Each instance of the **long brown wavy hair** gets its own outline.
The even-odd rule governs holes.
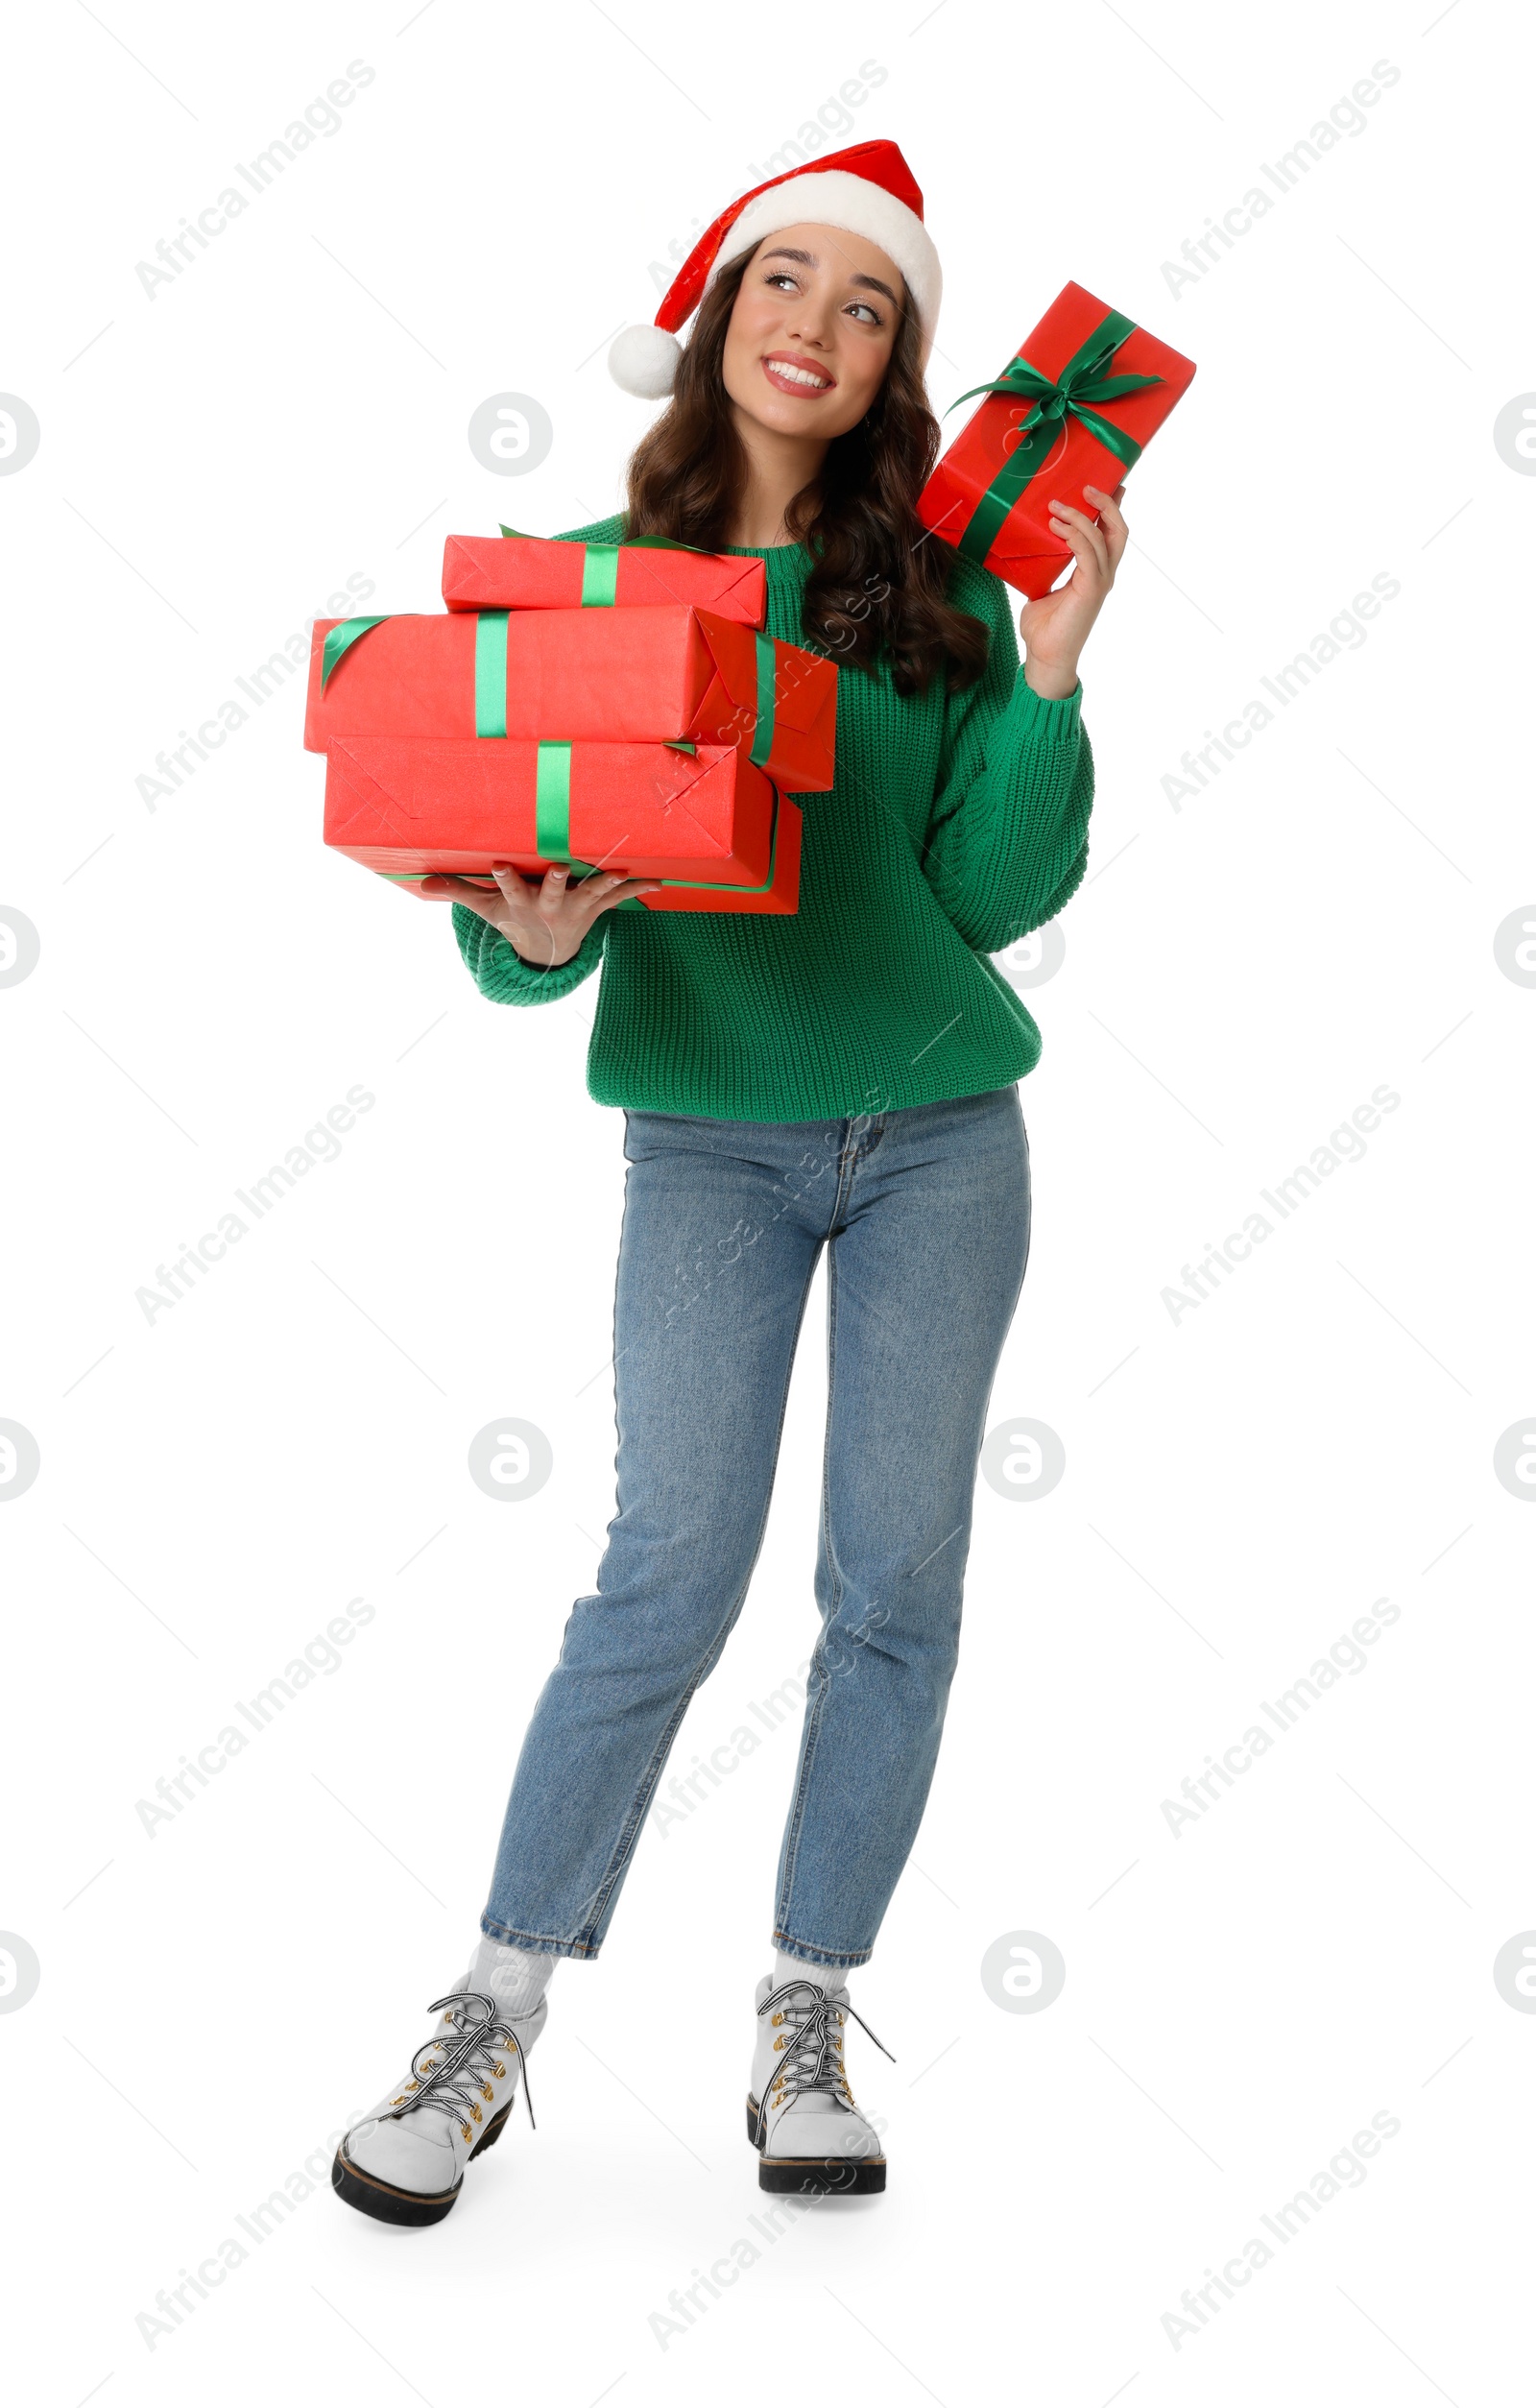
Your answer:
[[[830,442],[818,481],[800,492],[784,515],[788,537],[805,543],[813,556],[801,611],[804,635],[846,665],[870,671],[883,656],[899,694],[923,690],[941,670],[948,691],[973,684],[985,667],[991,634],[982,622],[945,600],[956,551],[922,526],[914,505],[941,449],[941,429],[928,406],[920,365],[921,325],[903,283],[900,320],[885,379],[864,421]],[[700,306],[694,332],[682,354],[670,405],[633,452],[627,475],[627,533],[660,535],[712,550],[727,542],[747,473],[748,458],[727,405],[722,371],[727,326],[742,280],[758,246],[722,270]]]

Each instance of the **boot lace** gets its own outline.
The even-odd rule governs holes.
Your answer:
[[[775,2047],[782,2056],[758,2103],[757,2131],[761,2138],[770,2104],[785,2107],[796,2097],[818,2092],[831,2097],[845,2111],[855,2111],[842,2059],[841,2024],[850,2014],[891,2060],[895,2058],[851,2004],[836,2005],[813,1980],[792,1980],[768,1993],[756,2011],[785,2028]]]
[[[485,2117],[481,2102],[494,2102],[491,2077],[505,2079],[509,2055],[515,2050],[521,2067],[523,2092],[532,2127],[535,2122],[528,2083],[526,2058],[519,2037],[492,1997],[467,1991],[448,1994],[433,2003],[429,2012],[443,2011],[454,2036],[436,2035],[414,2054],[409,2077],[400,2094],[391,2101],[391,2121],[424,2107],[449,2115],[458,2122],[464,2140],[471,2141]]]

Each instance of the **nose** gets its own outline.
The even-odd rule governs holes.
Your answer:
[[[791,340],[804,344],[806,349],[825,349],[828,347],[832,310],[832,298],[812,292],[797,296],[798,307],[786,316],[786,336]]]

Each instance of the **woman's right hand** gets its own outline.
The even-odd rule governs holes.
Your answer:
[[[460,902],[498,930],[530,966],[546,970],[572,959],[600,912],[632,897],[660,890],[661,879],[630,879],[615,873],[594,872],[572,884],[564,865],[551,865],[541,880],[524,878],[515,867],[492,865],[500,892],[496,897],[464,879],[443,874],[425,877],[418,890],[425,899]]]

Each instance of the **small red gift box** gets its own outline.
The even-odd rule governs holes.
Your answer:
[[[713,554],[644,540],[625,544],[604,544],[507,534],[501,538],[449,537],[445,542],[442,591],[449,611],[568,609],[618,605],[626,608],[689,604],[756,629],[762,627],[766,612],[766,571],[763,560]]]
[[[709,613],[675,604],[613,615],[574,610],[388,616],[374,621],[315,621],[304,739],[310,750],[324,751],[338,735],[533,738],[734,743],[780,787],[797,792],[826,790],[834,783],[836,663]]]
[[[434,874],[475,877],[492,892],[492,863],[510,863],[533,877],[556,862],[684,882],[645,901],[660,908],[795,909],[799,887],[784,900],[786,872],[798,869],[799,811],[736,747],[359,735],[334,735],[328,745],[324,840],[335,850],[402,883]]]
[[[1049,530],[1049,501],[1054,497],[1083,509],[1085,483],[1112,493],[1193,380],[1195,365],[1074,283],[1068,284],[997,380],[977,390],[986,397],[938,462],[916,505],[922,523],[1031,598],[1048,591],[1072,553]]]

